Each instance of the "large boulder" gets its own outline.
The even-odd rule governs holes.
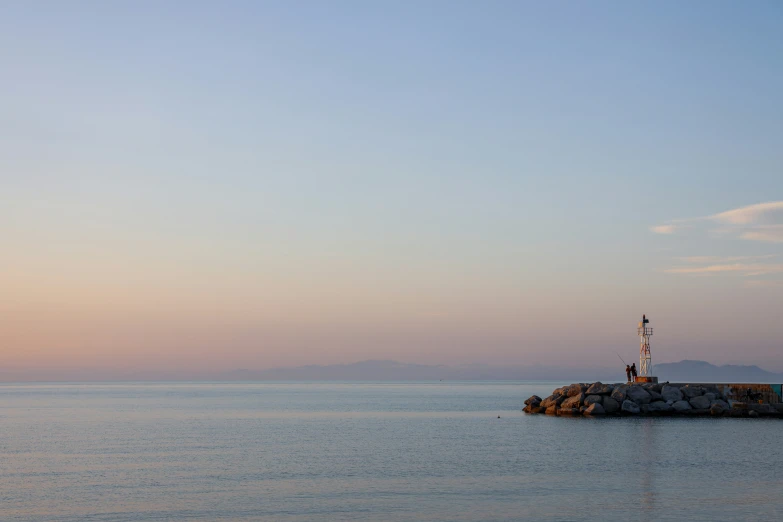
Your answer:
[[[622,412],[632,414],[637,414],[641,411],[639,407],[636,403],[629,400],[625,400],[622,404],[621,408]]]
[[[613,391],[614,387],[608,384],[604,384],[599,381],[594,383],[584,392],[588,395],[609,395]]]
[[[648,406],[648,412],[668,412],[672,411],[672,407],[665,402],[661,401],[653,401]]]
[[[702,395],[701,396],[697,396],[690,399],[689,402],[694,409],[707,409],[711,407],[711,402],[706,396]]]
[[[775,403],[777,404],[772,404],[773,408],[774,408],[779,412],[777,413],[783,414],[783,403]]]
[[[716,401],[711,404],[710,410],[710,414],[714,416],[721,416],[729,410],[723,406],[720,402]]]
[[[580,393],[579,395],[570,396],[560,405],[561,409],[577,408],[582,405],[584,399],[584,395]]]
[[[610,396],[616,401],[620,404],[626,399],[626,391],[628,388],[628,386],[623,384],[615,387],[611,393]]]
[[[568,398],[578,395],[582,394],[584,390],[583,386],[580,384],[571,384],[566,391],[566,394]]]
[[[642,387],[638,386],[632,386],[627,389],[626,394],[627,399],[631,400],[639,405],[646,404],[650,403],[652,399],[650,393]]]
[[[617,412],[620,408],[620,404],[616,400],[609,396],[604,396],[603,398],[602,405],[606,413],[613,413]]]
[[[565,397],[561,395],[556,395],[554,394],[541,401],[540,406],[547,408],[553,405],[558,406],[565,400]]]
[[[711,401],[711,407],[715,405],[717,405],[725,410],[731,409],[730,408],[729,404],[725,401],[720,399],[716,399],[716,400]]]
[[[749,403],[747,405],[747,409],[751,411],[755,411],[761,415],[766,415],[777,414],[777,410],[769,404],[765,404]]]
[[[605,411],[600,403],[592,403],[586,409],[583,414],[587,416],[594,416],[605,415]]]
[[[664,385],[662,389],[661,393],[663,400],[676,402],[682,400],[683,396],[679,388],[672,386]]]
[[[704,397],[709,398],[707,399],[711,402],[717,399],[717,394],[709,392],[704,393]]]
[[[558,415],[565,416],[571,416],[580,414],[580,410],[577,408],[560,408],[558,411]]]
[[[651,402],[660,401],[663,399],[662,395],[657,391],[653,388],[652,387],[650,388],[646,388],[651,397]]]
[[[752,418],[754,418],[759,417],[759,413],[756,411],[751,410],[751,411],[748,412],[748,416]]]
[[[692,409],[692,408],[688,401],[682,400],[673,403],[672,407],[675,411],[680,412],[684,412]]]
[[[601,404],[602,402],[602,396],[600,395],[589,395],[585,398],[584,403],[586,405],[596,404]]]
[[[703,395],[703,390],[700,386],[694,385],[685,385],[680,390],[686,398],[691,399],[691,398]]]
[[[552,405],[548,407],[547,407],[545,411],[545,414],[550,415],[555,415],[557,414],[558,406],[556,405]]]
[[[534,395],[524,401],[524,404],[527,405],[535,404],[539,404],[543,401],[542,400],[539,396],[535,395]]]
[[[714,397],[718,399],[721,394],[720,391],[717,387],[713,386],[704,386],[703,384],[702,389],[704,390],[704,394],[710,393],[716,396]]]

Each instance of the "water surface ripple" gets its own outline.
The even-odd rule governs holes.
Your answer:
[[[773,520],[783,515],[783,421],[742,419],[622,418],[608,419],[556,418],[521,414],[522,400],[534,393],[544,396],[560,383],[251,383],[25,384],[0,386],[0,521],[134,521],[187,520],[243,521],[258,520],[303,521],[344,520],[381,521],[574,520]]]

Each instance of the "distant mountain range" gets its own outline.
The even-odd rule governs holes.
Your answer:
[[[612,382],[625,380],[624,368],[571,368],[559,366],[523,365],[494,366],[477,364],[456,366],[409,364],[385,360],[370,360],[349,364],[319,366],[315,365],[261,370],[237,370],[221,375],[222,380],[283,380],[310,381],[314,380],[337,381],[372,381],[507,380],[590,381],[601,380]],[[662,363],[654,366],[654,372],[662,381],[679,382],[748,382],[783,383],[783,374],[765,371],[757,366],[731,365],[717,366],[704,361],[686,360],[674,363]]]
[[[770,372],[753,365],[730,365],[716,366],[705,361],[691,360],[684,360],[676,363],[662,363],[654,366],[654,371],[661,380],[673,382],[716,382],[783,383],[783,374]]]
[[[54,382],[200,381],[452,381],[485,380],[581,382],[616,382],[625,380],[624,366],[620,364],[612,367],[573,367],[549,365],[487,365],[475,364],[454,366],[410,364],[387,360],[369,360],[350,364],[326,365],[314,365],[257,370],[243,369],[197,373],[183,369],[178,371],[168,371],[93,369],[53,369],[5,370],[0,373],[0,382]],[[766,371],[756,366],[734,365],[717,366],[703,361],[686,360],[674,363],[662,363],[654,366],[654,373],[661,381],[680,382],[714,382],[783,383],[783,374]]]

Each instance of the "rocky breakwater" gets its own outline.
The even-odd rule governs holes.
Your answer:
[[[774,417],[783,416],[783,404],[763,404],[728,401],[718,387],[705,384],[640,383],[636,384],[606,384],[596,382],[591,384],[587,383],[577,383],[555,389],[551,395],[543,399],[535,395],[525,400],[524,412],[532,414],[544,414],[563,416],[583,415],[587,416],[654,415],[758,417]]]

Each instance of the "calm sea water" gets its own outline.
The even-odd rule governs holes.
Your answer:
[[[432,383],[426,384],[348,383],[183,383],[147,384],[0,385],[0,521],[294,520],[299,521],[350,520],[391,521],[414,520],[774,520],[783,515],[783,421],[734,419],[597,419],[526,416],[520,412],[523,400],[534,392],[544,396],[561,383]]]

